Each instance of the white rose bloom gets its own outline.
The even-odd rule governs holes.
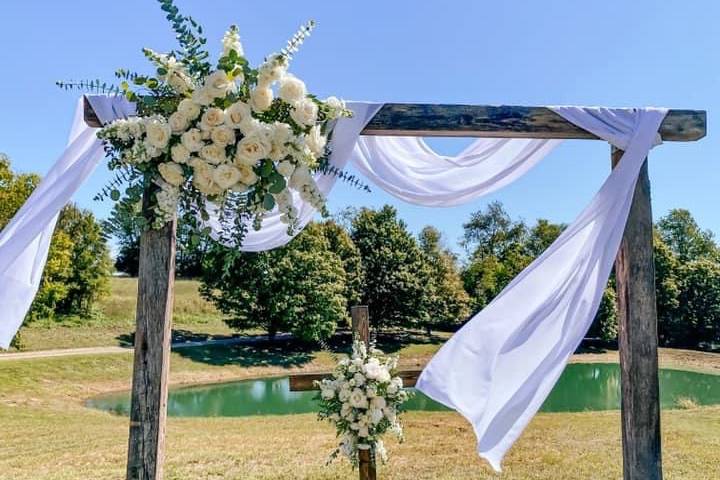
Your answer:
[[[277,172],[287,178],[290,177],[295,169],[295,165],[289,161],[282,161],[277,164],[276,168]]]
[[[272,105],[273,99],[273,91],[269,88],[261,87],[257,87],[250,93],[250,104],[255,112],[263,112],[268,109]]]
[[[238,165],[236,163],[236,167],[240,173],[240,181],[244,184],[250,186],[254,184],[258,181],[258,177],[255,173],[251,166],[246,165],[242,164]]]
[[[341,402],[347,402],[350,397],[351,393],[350,389],[348,388],[341,388],[338,394],[338,397]]]
[[[399,391],[399,389],[397,385],[393,382],[392,381],[388,387],[387,386],[387,391],[388,395],[393,396]]]
[[[291,74],[287,74],[280,79],[278,95],[284,101],[292,104],[305,98],[307,91],[304,82]]]
[[[189,124],[189,119],[183,113],[178,110],[169,116],[168,120],[172,133],[178,134],[184,132],[188,128]]]
[[[365,377],[360,373],[359,372],[355,374],[353,378],[357,386],[361,386],[364,385],[365,381]]]
[[[220,145],[227,145],[231,144],[235,142],[235,133],[233,129],[227,126],[221,125],[223,126],[214,127],[210,132],[210,137],[212,141]]]
[[[255,134],[259,134],[266,135],[267,131],[267,126],[263,123],[254,118],[250,117],[246,117],[240,124],[238,128],[244,136],[250,136]]]
[[[240,128],[241,123],[247,118],[251,118],[251,110],[250,106],[245,103],[241,101],[237,101],[227,108],[225,112],[225,124],[233,128]]]
[[[324,154],[327,138],[321,133],[321,129],[317,126],[313,126],[305,137],[305,145],[308,147],[315,157],[320,157]]]
[[[241,182],[237,182],[236,184],[230,187],[230,190],[235,191],[233,192],[243,193],[249,190],[249,186]]]
[[[382,383],[390,382],[391,378],[391,376],[389,372],[385,367],[381,367],[380,371],[380,375],[378,376],[377,380]]]
[[[241,179],[242,175],[240,171],[235,166],[227,164],[217,166],[213,173],[213,180],[221,189],[226,190],[237,183]]]
[[[194,159],[191,164],[193,167],[193,184],[200,192],[206,195],[218,195],[222,190],[215,183],[213,179],[214,168],[205,162],[199,159]]]
[[[259,160],[268,157],[271,147],[265,135],[259,134],[252,134],[244,137],[237,145],[235,160],[236,163],[240,163],[248,165],[253,165]]]
[[[165,119],[159,116],[154,116],[146,119],[145,124],[146,138],[145,142],[150,146],[159,149],[163,149],[166,147],[171,135],[171,129]]]
[[[321,392],[321,398],[327,400],[334,398],[335,394],[334,390],[332,389],[322,389]]]
[[[200,106],[192,101],[191,99],[185,98],[179,102],[178,106],[177,111],[183,114],[187,119],[192,120],[196,119],[200,114]]]
[[[377,396],[377,394],[376,390],[374,386],[368,386],[366,389],[366,396],[371,399]]]
[[[214,99],[210,91],[206,87],[202,87],[197,89],[193,92],[191,97],[192,101],[198,105],[202,106],[206,106],[211,104]]]
[[[379,361],[375,358],[371,358],[364,367],[364,371],[367,378],[373,380],[377,380],[381,376],[381,372],[383,368],[379,363]]]
[[[206,77],[204,83],[204,88],[215,98],[223,97],[234,90],[237,87],[233,80],[229,78],[228,74],[222,70],[217,70]]]
[[[371,405],[373,408],[382,409],[386,407],[386,402],[385,398],[379,396],[375,396],[371,401]]]
[[[352,390],[352,391],[348,399],[348,401],[352,407],[357,408],[365,409],[368,407],[368,403],[367,398],[363,390],[359,389],[360,388],[356,388]]]
[[[223,110],[219,108],[215,107],[209,107],[201,117],[200,128],[203,130],[211,130],[212,127],[218,126],[224,123],[225,118],[225,114]]]
[[[181,143],[171,146],[171,155],[172,159],[175,163],[182,164],[187,163],[190,157],[190,151]]]
[[[172,162],[166,162],[158,164],[158,170],[160,174],[165,181],[171,185],[176,186],[180,186],[184,181],[184,173],[182,167],[176,163]]]
[[[207,162],[215,165],[227,162],[227,157],[225,151],[225,146],[214,143],[205,145],[200,149],[199,155]]]
[[[182,134],[181,139],[182,144],[188,151],[192,152],[196,152],[200,150],[204,145],[202,137],[202,132],[195,128],[193,128]]]
[[[377,425],[384,418],[384,414],[382,410],[380,409],[375,408],[371,408],[370,411],[370,419],[372,423],[372,424]]]
[[[291,117],[299,126],[309,126],[314,124],[317,120],[318,108],[316,103],[312,100],[306,98],[295,103],[290,112]]]

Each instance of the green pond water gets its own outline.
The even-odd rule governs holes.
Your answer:
[[[270,378],[174,389],[169,392],[168,415],[190,417],[194,416],[231,417],[256,415],[309,413],[317,411],[314,392],[290,392],[288,377]],[[617,364],[569,364],[540,411],[551,412],[568,412],[619,409],[620,372]],[[698,405],[720,404],[720,376],[686,371],[662,369],[660,373],[661,404],[663,408],[675,408],[680,399],[691,399]],[[94,398],[88,401],[88,406],[128,416],[130,403],[128,393]],[[448,409],[416,391],[415,396],[405,404],[408,410],[439,411]]]

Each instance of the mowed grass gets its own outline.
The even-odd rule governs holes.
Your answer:
[[[31,323],[23,327],[20,333],[24,350],[35,350],[131,344],[131,335],[134,330],[137,288],[137,278],[110,278],[110,293],[101,299],[97,307],[97,314],[90,318],[64,318],[60,321],[50,320],[42,320]],[[200,282],[193,280],[178,279],[175,283],[175,291],[173,325],[176,337],[199,339],[236,334],[222,320],[222,314],[216,310],[213,304],[203,299],[199,293]]]
[[[130,387],[131,355],[109,355],[0,362],[0,423],[4,426],[0,439],[0,479],[48,479],[67,480],[124,478],[128,419],[83,407],[87,397]],[[507,456],[501,478],[474,454],[474,434],[465,420],[453,413],[412,412],[405,415],[406,442],[400,445],[390,440],[391,464],[379,468],[380,479],[616,479],[621,477],[620,423],[619,411],[564,414],[539,414]],[[238,418],[170,418],[168,422],[165,479],[357,479],[357,474],[343,460],[325,468],[324,460],[336,443],[331,426],[317,421],[313,414]],[[332,355],[323,351],[301,352],[290,344],[275,345],[207,347],[172,353],[171,382],[177,384],[219,381],[329,369],[333,362]],[[685,409],[663,411],[662,425],[665,479],[702,480],[720,478],[720,407],[695,407],[688,404]],[[720,355],[663,349],[660,362],[665,366],[720,373]],[[435,346],[409,344],[399,349],[404,367],[424,365]],[[612,353],[577,355],[573,361],[614,361],[617,354]]]

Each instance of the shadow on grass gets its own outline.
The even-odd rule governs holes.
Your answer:
[[[273,342],[265,340],[259,340],[241,344],[223,345],[211,345],[181,348],[174,350],[176,354],[194,361],[217,366],[235,365],[246,367],[270,366],[287,368],[301,366],[313,360],[315,356],[312,347],[297,341],[286,339],[281,339]]]
[[[233,338],[233,336],[223,335],[218,335],[179,329],[172,329],[172,344],[180,343],[197,342],[213,340],[224,340]],[[119,345],[131,347],[134,343],[134,331],[116,336]]]

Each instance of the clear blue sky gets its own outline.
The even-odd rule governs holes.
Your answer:
[[[607,0],[600,2],[580,2],[576,0],[423,2],[419,1],[290,1],[242,2],[238,0],[178,1],[178,5],[205,25],[212,54],[219,50],[219,39],[229,24],[238,23],[248,59],[257,64],[267,53],[278,50],[301,23],[313,18],[319,26],[295,59],[293,70],[314,93],[359,100],[491,104],[571,104],[621,106],[651,105],[708,110],[709,134],[702,142],[684,144],[668,143],[651,152],[650,169],[656,218],[676,206],[690,209],[702,226],[720,234],[720,145],[713,131],[713,114],[720,105],[719,4],[717,0],[682,2]],[[2,3],[0,102],[0,150],[11,156],[15,169],[45,173],[63,149],[77,94],[58,91],[53,82],[59,79],[103,78],[111,81],[116,67],[149,71],[140,50],[144,45],[162,51],[172,48],[174,40],[156,3],[151,0],[100,1],[74,0],[70,2],[11,0]],[[499,198],[511,214],[533,222],[538,216],[569,223],[592,196],[609,171],[609,147],[602,142],[568,141],[523,179],[496,194],[460,208],[432,209],[410,206],[375,189],[371,195],[340,185],[329,202],[333,211],[348,205],[395,204],[413,231],[433,223],[445,233],[449,245],[453,246],[469,213]],[[109,175],[103,165],[74,200],[104,217],[111,206],[91,200]],[[430,143],[442,153],[457,153],[467,141],[439,140]]]

